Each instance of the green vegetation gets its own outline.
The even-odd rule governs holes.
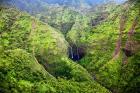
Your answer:
[[[98,6],[95,10],[91,9],[88,11],[81,12],[68,7],[62,6],[49,6],[43,7],[49,11],[43,12],[46,10],[40,11],[33,11],[36,13],[32,13],[31,12],[32,16],[26,13],[15,8],[11,8],[6,6],[1,6],[0,9],[0,76],[0,92],[3,93],[70,93],[139,93],[140,91],[139,87],[140,83],[140,22],[140,9],[138,0],[133,3],[132,4],[133,0],[129,0],[129,1],[121,5],[116,5],[113,3],[102,6]],[[103,7],[105,10],[103,11]]]
[[[32,93],[30,92],[41,93],[49,92],[60,93],[62,92],[67,93],[73,93],[77,92],[81,93],[81,92],[85,93],[85,91],[90,93],[90,91],[100,91],[104,93],[109,93],[109,91],[104,88],[94,81],[92,81],[92,78],[88,72],[81,66],[67,58],[67,50],[68,44],[65,40],[62,34],[58,31],[57,31],[46,24],[39,21],[25,13],[20,12],[12,8],[1,8],[1,27],[0,29],[1,33],[0,44],[1,42],[0,53],[1,53],[0,58],[0,70],[1,74],[0,75],[2,84],[1,82],[0,86],[1,86],[0,90],[5,93],[10,92],[15,92]],[[92,90],[90,86],[94,87],[92,86],[98,87]],[[60,76],[62,78],[64,78],[59,80]],[[85,85],[89,85],[89,86],[85,86]],[[80,88],[83,87],[83,89]],[[72,81],[67,81],[70,80]]]
[[[1,52],[0,57],[1,61],[0,68],[0,82],[1,82],[0,86],[1,92],[8,93],[14,92],[15,93],[20,93],[18,92],[27,93],[51,93],[74,93],[83,93],[88,92],[86,93],[96,92],[105,93],[109,93],[109,91],[99,85],[98,83],[90,81],[84,82],[68,81],[60,78],[57,80],[51,75],[36,61],[32,55],[21,49],[9,50],[4,51],[2,47],[0,49]],[[80,78],[82,77],[78,77],[76,78]],[[80,88],[82,87],[83,89]],[[92,88],[93,87],[95,88]]]

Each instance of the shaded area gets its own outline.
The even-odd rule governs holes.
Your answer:
[[[69,58],[73,60],[74,61],[78,61],[84,57],[86,53],[85,48],[86,47],[81,46],[71,45],[69,48]]]

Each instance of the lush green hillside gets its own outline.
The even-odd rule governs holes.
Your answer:
[[[68,43],[60,32],[54,29],[48,25],[44,23],[39,21],[27,14],[19,11],[12,8],[5,8],[1,7],[0,10],[0,16],[2,20],[0,22],[0,60],[0,72],[1,82],[0,87],[1,85],[0,91],[6,93],[14,92],[33,93],[31,92],[40,93],[50,92],[57,93],[73,93],[77,92],[82,93],[89,92],[96,92],[109,93],[109,91],[95,82],[87,71],[81,66],[76,63],[75,63],[69,59],[67,55],[67,51]],[[59,78],[63,78],[64,79],[59,79]],[[96,87],[97,88],[92,88],[92,87]],[[85,86],[88,85],[90,86]]]
[[[140,83],[139,77],[139,62],[140,54],[139,56],[140,46],[140,40],[139,42],[140,36],[140,32],[139,19],[140,21],[139,14],[139,6],[136,4],[132,6],[130,3],[130,5],[126,4],[125,7],[121,7],[113,13],[108,18],[105,22],[103,22],[95,27],[89,35],[85,43],[87,46],[87,53],[85,57],[81,60],[80,59],[80,64],[82,65],[95,77],[96,81],[100,82],[103,86],[105,86],[114,92],[131,93],[138,93],[139,90],[138,87]]]
[[[34,58],[31,54],[26,52],[26,51],[21,49],[7,50],[3,50],[1,46],[0,51],[0,60],[1,58],[0,65],[0,80],[1,84],[0,85],[0,89],[1,93],[13,93],[11,92],[18,93],[47,93],[86,93],[96,92],[105,93],[110,93],[109,91],[97,83],[93,81],[81,82],[77,82],[73,80],[69,81],[70,80],[65,80],[60,78],[56,80],[53,76],[48,73]],[[62,66],[61,68],[63,68]]]
[[[113,3],[106,4],[91,8],[83,11],[78,11],[74,9],[69,7],[56,5],[55,6],[44,4],[43,8],[39,8],[33,12],[33,10],[27,11],[30,7],[25,6],[24,12],[15,8],[10,8],[5,4],[1,5],[0,10],[0,78],[0,93],[20,93],[18,92],[27,93],[139,93],[140,79],[140,16],[140,5],[139,1],[130,0],[122,5],[117,5]],[[33,9],[37,8],[36,5],[30,5]],[[43,3],[37,0],[35,1],[37,2]],[[38,9],[42,9],[40,12]]]
[[[70,31],[73,26],[74,25],[81,22],[85,24],[80,24],[83,25],[88,25],[90,26],[94,24],[95,26],[96,22],[94,22],[94,20],[100,19],[100,14],[106,12],[108,15],[108,13],[111,9],[109,8],[112,8],[116,6],[116,3],[111,2],[106,4],[100,4],[95,7],[95,4],[93,8],[77,8],[73,8],[73,6],[69,7],[69,4],[68,6],[64,4],[64,6],[60,4],[61,5],[53,4],[49,4],[47,3],[52,1],[38,0],[33,0],[35,1],[29,0],[30,1],[25,0],[19,1],[21,0],[2,0],[1,2],[1,6],[8,6],[13,7],[13,6],[21,10],[21,11],[25,11],[39,19],[44,22],[47,23],[53,27],[61,31],[66,37],[66,34]],[[80,7],[84,2],[88,2],[87,1],[83,0],[82,1],[78,0],[72,0],[68,1],[66,0],[66,2],[71,3],[80,3]],[[61,0],[56,2],[57,1],[51,0],[55,3],[62,2]],[[85,6],[87,7],[87,5],[83,5]],[[98,3],[101,2],[100,0]],[[64,2],[65,4],[65,1],[63,0]],[[79,28],[78,25],[77,28]],[[93,1],[96,2],[98,1]],[[97,17],[99,18],[96,18]],[[93,22],[95,23],[92,23]]]

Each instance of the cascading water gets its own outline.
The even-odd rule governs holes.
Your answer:
[[[69,48],[69,58],[73,60],[73,61],[77,61],[81,59],[85,56],[85,49],[83,47],[79,47],[75,45],[71,45]]]
[[[70,48],[70,52],[72,60],[73,58],[73,50],[71,46]]]

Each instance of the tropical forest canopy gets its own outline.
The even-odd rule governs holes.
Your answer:
[[[140,0],[0,0],[0,93],[140,93]]]

